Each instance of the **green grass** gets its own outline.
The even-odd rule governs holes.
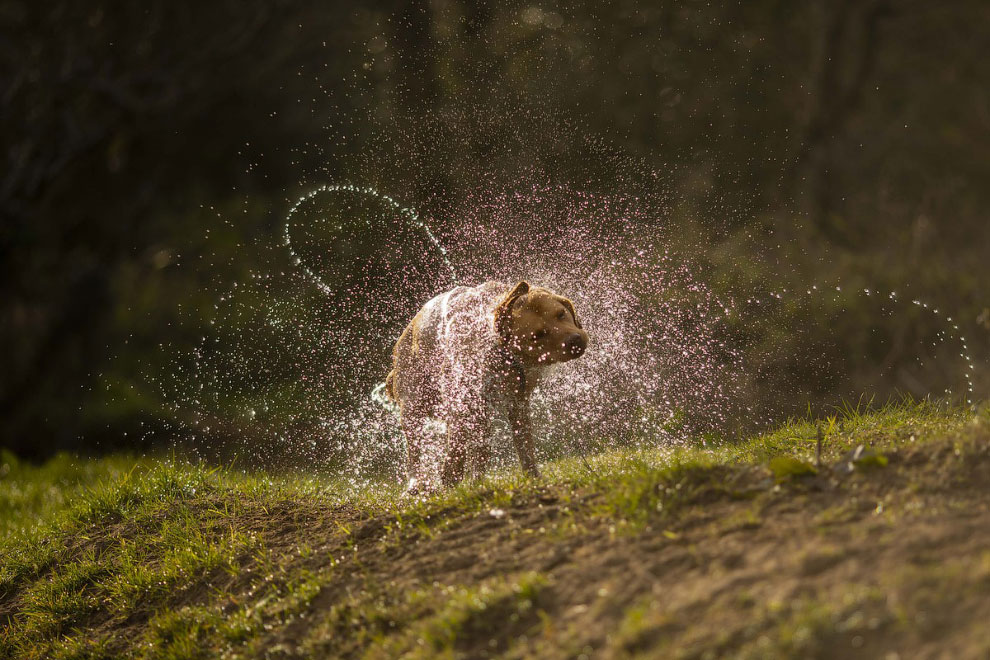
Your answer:
[[[595,528],[632,536],[655,527],[673,544],[679,533],[668,530],[682,511],[713,497],[741,500],[753,497],[753,484],[766,480],[790,482],[814,475],[816,444],[822,435],[822,463],[833,463],[860,443],[873,448],[878,455],[931,440],[950,440],[964,450],[971,428],[990,428],[990,415],[928,403],[905,403],[870,412],[847,408],[824,420],[795,420],[774,431],[740,442],[690,444],[662,449],[609,452],[584,459],[563,459],[546,466],[544,480],[534,482],[516,471],[497,475],[419,500],[404,499],[397,485],[370,484],[355,490],[326,478],[253,474],[175,461],[121,456],[98,459],[55,458],[41,466],[27,465],[4,453],[0,483],[0,658],[144,657],[148,658],[255,657],[272,648],[272,631],[291,630],[302,618],[310,617],[300,647],[315,655],[357,650],[369,657],[438,657],[462,654],[465,640],[485,634],[492,613],[519,624],[519,634],[537,635],[555,624],[537,602],[550,579],[536,570],[468,585],[427,584],[416,587],[366,583],[325,602],[343,563],[362,571],[369,546],[387,554],[419,539],[433,540],[454,522],[536,502],[552,501],[561,513],[539,531],[561,545]],[[827,639],[822,627],[844,614],[845,606],[809,602],[759,614],[775,632],[767,639],[744,640],[742,657],[760,655],[761,644],[773,643],[784,652],[804,653]],[[614,639],[617,648],[637,649],[640,627],[663,624],[667,613],[631,604]],[[722,529],[757,529],[762,523],[758,510],[743,507],[723,522]],[[293,533],[270,529],[275,520]],[[371,533],[361,526],[377,520]]]

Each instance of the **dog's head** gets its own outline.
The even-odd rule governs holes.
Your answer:
[[[525,281],[520,281],[499,301],[494,314],[495,330],[505,346],[519,357],[526,365],[542,365],[569,361],[582,355],[588,346],[588,335],[582,328],[577,318],[573,303],[567,299],[541,287],[532,287]]]

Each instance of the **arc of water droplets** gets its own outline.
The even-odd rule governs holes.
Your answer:
[[[952,317],[942,315],[939,309],[931,306],[926,302],[913,298],[910,303],[929,311],[941,323],[951,324],[951,331],[939,331],[939,341],[945,343],[946,335],[960,342],[962,351],[959,355],[966,361],[966,368],[963,372],[963,377],[966,383],[967,389],[966,403],[973,407],[974,386],[972,380],[973,362],[967,344],[966,338],[958,334],[959,327]],[[880,295],[879,291],[864,288],[859,292],[869,297],[875,294]],[[895,292],[892,291],[886,294],[887,299],[897,302],[902,302]],[[819,288],[816,284],[804,291],[806,295],[811,296],[815,292],[819,292]],[[771,291],[769,295],[778,299],[783,299],[781,293]],[[842,292],[842,287],[837,285],[833,288],[837,292]],[[753,302],[760,305],[760,299],[752,298]],[[786,289],[782,289],[783,294],[791,293]],[[821,292],[831,287],[822,286]],[[951,395],[951,390],[946,391]]]
[[[290,229],[293,216],[303,204],[321,194],[334,193],[349,193],[369,196],[384,203],[410,225],[422,231],[437,249],[454,283],[459,280],[458,274],[449,257],[447,250],[422,219],[414,208],[402,206],[393,198],[372,188],[343,183],[345,184],[325,184],[309,192],[298,199],[289,210],[285,220],[283,241],[295,265],[325,294],[329,294],[332,290],[301,257],[293,248]],[[397,413],[398,407],[384,393],[385,383],[381,382],[374,387],[370,396],[373,401],[392,413]],[[365,220],[370,228],[372,222]]]
[[[324,293],[329,294],[332,290],[316,273],[311,267],[307,265],[293,248],[290,229],[293,216],[302,205],[319,195],[327,193],[349,193],[369,196],[380,201],[393,210],[410,225],[423,231],[430,241],[438,250],[444,263],[455,282],[459,279],[456,269],[450,260],[446,249],[420,217],[417,211],[410,207],[404,207],[391,197],[372,188],[359,186],[352,184],[325,184],[309,192],[298,199],[289,210],[285,220],[283,241],[295,265]],[[371,228],[371,221],[365,220],[366,224]]]

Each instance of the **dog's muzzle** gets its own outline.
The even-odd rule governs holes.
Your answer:
[[[564,344],[565,349],[568,354],[576,358],[582,355],[585,351],[587,347],[587,337],[581,334],[575,333],[568,337]]]

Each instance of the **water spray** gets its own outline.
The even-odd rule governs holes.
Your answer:
[[[960,328],[951,316],[944,315],[938,308],[918,299],[911,299],[910,304],[925,310],[935,318],[943,329],[938,332],[938,341],[943,344],[949,341],[955,341],[959,343],[960,349],[959,357],[965,361],[962,377],[965,382],[966,392],[964,396],[965,403],[972,409],[976,408],[973,400],[974,392],[974,385],[972,379],[972,373],[975,368],[969,350],[966,338],[958,333]],[[813,285],[803,291],[790,291],[784,288],[779,292],[770,291],[769,296],[778,300],[782,299],[786,296],[792,299],[797,296],[804,295],[809,297],[829,291],[841,293],[843,289],[840,285]],[[904,303],[895,291],[883,292],[874,289],[864,288],[856,291],[860,294],[870,298],[876,298],[897,303]],[[760,298],[752,298],[751,301],[757,305],[761,304]],[[946,393],[951,396],[953,392],[947,388]]]
[[[330,294],[332,290],[293,248],[291,236],[291,226],[293,217],[301,205],[323,194],[346,193],[366,196],[381,202],[396,213],[410,225],[422,231],[437,250],[453,281],[457,282],[459,278],[457,271],[450,259],[447,250],[422,219],[416,209],[402,205],[393,198],[370,187],[362,187],[351,184],[326,184],[315,189],[299,198],[289,210],[286,216],[283,235],[283,243],[287,249],[293,262],[310,281],[324,294]],[[373,401],[392,414],[398,414],[398,406],[385,395],[385,381],[374,386],[370,396]],[[343,227],[338,224],[334,227],[339,230]]]
[[[819,284],[746,297],[716,295],[691,264],[670,248],[678,243],[655,227],[656,209],[625,198],[575,191],[566,187],[513,186],[470,193],[447,217],[427,221],[415,210],[369,187],[327,183],[296,199],[285,217],[282,239],[293,265],[279,272],[256,273],[219,299],[215,313],[218,335],[204,338],[194,355],[194,377],[185,398],[204,433],[249,439],[251,450],[278,460],[292,456],[327,465],[356,482],[395,471],[405,446],[392,418],[397,408],[384,392],[385,353],[415,302],[432,297],[448,284],[492,279],[506,281],[525,275],[571,297],[596,339],[595,350],[540,386],[532,400],[546,456],[573,455],[590,474],[594,472],[592,437],[602,438],[607,446],[654,447],[675,445],[707,433],[726,434],[742,425],[764,427],[776,422],[759,407],[750,377],[759,375],[744,350],[725,335],[726,320],[772,325],[782,299],[813,308],[854,295],[876,298],[886,316],[894,311],[889,303],[912,304],[939,320],[921,346],[927,352],[919,366],[930,369],[927,354],[934,344],[937,359],[959,346],[966,373],[941,371],[972,406],[974,369],[968,346],[953,319],[931,305],[892,293]],[[495,443],[496,464],[509,465],[508,443]],[[351,263],[346,255],[369,256],[367,261]],[[451,237],[450,252],[437,236]],[[386,294],[368,298],[366,290]]]
[[[370,187],[362,187],[351,184],[326,184],[315,189],[299,198],[288,211],[284,225],[283,242],[293,260],[294,265],[298,266],[305,275],[309,279],[324,293],[329,294],[332,290],[301,257],[293,248],[290,229],[294,215],[303,204],[322,194],[347,193],[366,196],[378,200],[395,212],[412,226],[422,231],[437,249],[454,282],[459,280],[458,273],[449,258],[447,251],[415,209],[401,205],[393,198]],[[336,225],[336,229],[341,229],[341,225]]]

